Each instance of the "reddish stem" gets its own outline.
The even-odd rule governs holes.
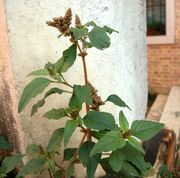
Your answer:
[[[49,169],[48,170],[50,178],[54,178],[53,177]]]

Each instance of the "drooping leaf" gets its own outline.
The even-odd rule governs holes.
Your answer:
[[[79,157],[79,158],[82,163],[85,167],[87,167],[86,171],[87,173],[87,178],[94,178],[94,175],[99,162],[101,157],[101,154],[97,154],[91,157],[90,158],[90,153],[92,149],[95,144],[96,143],[88,141],[84,143],[80,146],[78,153]]]
[[[77,46],[74,44],[72,45],[68,48],[68,49],[63,52],[63,56],[60,60],[58,64],[59,65],[59,69],[57,69],[61,72],[59,73],[65,72],[73,65],[76,59],[77,50]]]
[[[74,158],[74,156],[77,150],[77,148],[66,148],[64,151],[64,156],[63,161],[67,161],[75,159]]]
[[[60,147],[61,143],[63,139],[64,133],[64,128],[58,128],[60,129],[56,129],[53,133],[50,139],[47,147],[47,151],[52,152],[56,152]]]
[[[135,138],[131,136],[127,138],[129,139],[128,140],[129,144],[139,151],[143,154],[145,154],[144,150],[141,145],[136,138]]]
[[[29,102],[30,100],[39,94],[43,92],[46,87],[48,87],[51,82],[49,79],[43,78],[37,78],[33,80],[24,88],[22,96],[21,96],[18,108],[18,112],[21,112],[24,108]]]
[[[123,112],[121,111],[119,114],[119,124],[121,128],[125,131],[129,129],[129,124]]]
[[[101,112],[91,111],[87,113],[87,114],[83,119],[83,123],[84,123],[86,127],[97,130],[106,130],[104,129],[112,130],[116,129],[116,126],[114,118],[111,114],[106,112]]]
[[[157,134],[164,126],[164,124],[156,122],[143,120],[137,120],[133,122],[131,126],[131,131],[132,135],[139,138],[140,139],[144,140],[148,140]]]
[[[88,104],[92,104],[91,93],[91,88],[88,86],[74,85],[74,92],[73,90],[74,95],[78,97],[78,98],[82,103],[85,102]]]
[[[72,110],[79,111],[82,109],[82,103],[78,97],[73,94],[71,98],[70,97],[69,106]]]
[[[30,155],[31,156],[36,156],[36,155],[41,153],[42,149],[43,148],[39,145],[35,144],[31,144],[29,145],[28,145],[26,149],[26,153]]]
[[[107,33],[112,34],[114,32],[119,33],[119,32],[107,26],[104,26],[103,28]]]
[[[60,89],[55,87],[56,88],[51,88],[49,91],[48,90],[44,96],[44,98],[40,100],[35,104],[33,106],[31,112],[31,116],[32,116],[37,112],[39,108],[43,106],[45,103],[45,99],[49,96],[56,93],[58,94],[62,94],[63,92],[64,91]]]
[[[66,109],[62,108],[58,108],[60,109],[52,109],[44,114],[43,116],[49,119],[52,119],[57,120],[62,118],[66,116],[67,116]]]
[[[109,163],[110,165],[113,170],[114,171],[118,173],[120,171],[123,164],[124,156],[121,151],[117,150],[115,151],[113,151],[110,156],[109,159]]]
[[[82,36],[86,34],[87,34],[88,30],[87,28],[82,28],[78,29],[80,28],[75,28],[71,27],[71,29],[70,29],[73,34],[73,35],[76,41],[77,40],[81,39]]]
[[[38,156],[38,157],[31,159],[25,166],[24,165],[20,171],[19,170],[18,176],[23,176],[36,173],[43,169],[46,162],[47,161],[45,157],[43,156]]]
[[[36,70],[27,75],[28,76],[47,76],[49,73],[47,69],[38,69],[40,70]]]
[[[16,154],[18,155],[8,157],[4,157],[6,158],[2,161],[1,170],[2,173],[6,174],[13,170],[17,165],[21,163],[23,155],[21,154]]]
[[[64,131],[64,146],[66,147],[69,141],[69,140],[73,134],[75,130],[78,125],[78,121],[76,120],[68,120],[66,123]]]
[[[112,102],[114,104],[121,107],[126,107],[130,110],[131,110],[129,106],[118,96],[114,94],[112,95],[110,95],[107,99],[106,101]]]
[[[2,136],[0,136],[0,150],[9,150],[11,148],[9,144],[6,139]]]
[[[103,50],[104,48],[108,48],[110,45],[110,39],[106,32],[103,28],[96,26],[95,26],[88,34],[89,39],[93,46],[97,48],[98,49]]]
[[[124,146],[126,143],[125,139],[121,137],[120,132],[119,134],[119,130],[114,130],[112,131],[111,131],[104,135],[99,141],[93,148],[90,154],[92,156],[98,153],[110,151],[114,151],[120,148],[124,147]]]

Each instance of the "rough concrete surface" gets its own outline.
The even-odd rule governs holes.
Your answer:
[[[27,74],[36,69],[42,68],[47,61],[55,61],[61,56],[62,52],[69,44],[67,40],[57,39],[58,32],[54,29],[47,26],[44,22],[55,16],[63,15],[66,9],[69,7],[82,18],[82,22],[86,22],[89,20],[93,20],[102,25],[108,25],[119,31],[119,34],[112,34],[112,46],[108,50],[100,51],[93,49],[89,50],[89,54],[87,60],[89,79],[95,85],[103,99],[106,99],[109,94],[116,93],[132,108],[132,112],[125,110],[129,120],[131,122],[135,119],[143,119],[145,114],[147,99],[147,72],[146,49],[146,29],[145,0],[111,0],[91,0],[87,1],[81,0],[76,1],[70,0],[56,0],[52,1],[44,0],[6,0],[6,8],[8,25],[9,37],[11,47],[13,70],[15,77],[18,94],[19,98],[24,86],[33,78],[26,78]],[[46,105],[32,118],[30,116],[30,110],[34,100],[24,110],[21,115],[21,123],[25,139],[25,145],[34,142],[46,145],[49,137],[54,129],[63,125],[65,121],[49,121],[42,117],[43,113],[54,107],[56,108],[66,106],[69,95],[65,96],[51,96]],[[81,60],[77,59],[74,65],[65,76],[71,83],[83,83],[83,75],[82,71]],[[118,108],[110,104],[102,109],[113,112],[118,121]],[[78,144],[79,138],[76,134],[74,143]],[[78,178],[84,178],[84,175],[76,173]]]

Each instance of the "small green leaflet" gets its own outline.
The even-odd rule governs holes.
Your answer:
[[[119,32],[107,26],[104,26],[103,28],[107,33],[112,34],[114,32],[119,33]]]
[[[60,129],[56,129],[51,136],[51,137],[50,139],[47,147],[46,150],[50,152],[50,153],[55,152],[60,148],[61,143],[63,139],[64,133],[64,128],[58,128]]]
[[[76,120],[68,120],[66,123],[64,131],[64,146],[66,147],[69,141],[69,140],[73,134],[78,125],[78,121]]]
[[[121,111],[119,114],[119,124],[121,128],[123,131],[127,131],[129,128],[129,124],[123,112]]]
[[[74,158],[74,156],[77,150],[77,148],[68,148],[64,149],[64,154],[63,161],[67,161],[75,159]]]
[[[32,116],[37,112],[39,108],[43,106],[45,103],[45,99],[49,96],[56,93],[61,94],[63,93],[63,90],[60,89],[55,87],[56,88],[51,88],[49,91],[48,90],[44,96],[44,98],[38,101],[37,102],[37,103],[33,105],[31,112],[31,116]]]
[[[47,69],[38,69],[40,70],[36,70],[27,75],[28,76],[45,76],[49,75],[49,73]]]
[[[110,45],[110,39],[106,32],[103,28],[96,26],[95,26],[88,34],[89,39],[93,46],[97,48],[98,49],[103,50],[104,48],[108,48]]]
[[[110,151],[114,151],[125,146],[126,142],[124,138],[122,138],[119,132],[119,130],[114,130],[112,131],[111,131],[104,135],[99,141],[93,148],[90,154],[90,156],[92,156],[98,153]]]
[[[105,112],[89,111],[91,112],[88,112],[86,116],[83,118],[83,122],[86,127],[97,130],[106,130],[104,129],[112,130],[116,129],[116,126],[114,118],[112,114]]]
[[[24,88],[22,96],[21,96],[18,108],[18,112],[20,113],[29,102],[32,98],[36,97],[38,94],[42,93],[45,89],[46,88],[48,87],[51,82],[49,79],[43,78],[37,78],[33,80]]]
[[[28,145],[26,149],[26,153],[30,155],[31,156],[36,156],[36,155],[41,153],[42,149],[43,148],[39,145],[33,144],[29,144],[31,145]]]
[[[91,21],[87,23],[84,25],[88,27],[90,26],[95,27],[97,26],[95,22],[93,21]]]
[[[82,39],[81,38],[82,36],[86,34],[87,34],[88,30],[88,29],[84,27],[79,29],[80,28],[75,28],[71,27],[70,31],[72,32],[75,39],[76,40]]]
[[[127,105],[126,104],[120,97],[114,94],[112,95],[111,95],[108,97],[106,101],[112,102],[114,104],[121,107],[126,107],[130,110],[131,110],[129,106]]]
[[[137,139],[132,136],[131,135],[128,139],[129,144],[139,151],[143,154],[145,154],[145,152],[141,145],[138,141]]]
[[[79,158],[82,163],[85,167],[87,167],[86,171],[87,173],[87,178],[94,178],[94,175],[99,162],[101,157],[101,154],[97,154],[91,157],[90,158],[90,153],[92,149],[95,144],[96,143],[88,141],[84,143],[80,146],[78,153],[79,157]]]
[[[82,108],[82,103],[78,97],[73,94],[71,98],[70,99],[69,104],[69,108],[76,111],[80,111]]]
[[[132,135],[140,139],[144,140],[148,140],[157,134],[164,126],[164,124],[156,122],[143,120],[137,120],[133,122],[131,126],[131,131]]]
[[[66,116],[67,116],[66,109],[62,108],[58,108],[60,109],[52,109],[44,114],[43,116],[49,119],[52,119],[57,120],[62,118]]]

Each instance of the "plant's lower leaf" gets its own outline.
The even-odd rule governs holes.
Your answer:
[[[144,140],[148,140],[157,134],[164,126],[164,124],[156,122],[143,120],[137,120],[133,122],[131,126],[131,131],[132,135],[140,139]]]
[[[97,154],[91,157],[90,158],[90,153],[92,149],[95,144],[96,143],[88,141],[84,143],[80,146],[78,153],[79,157],[79,158],[82,163],[85,167],[87,167],[86,171],[87,173],[87,178],[94,178],[94,175],[99,162],[101,157],[101,154]]]
[[[47,160],[44,156],[38,156],[38,157],[31,159],[27,164],[23,166],[21,170],[19,171],[18,176],[23,176],[36,173],[43,169]]]
[[[74,158],[74,156],[77,150],[77,148],[66,148],[64,151],[64,156],[63,161],[67,161],[75,159]]]
[[[64,132],[64,128],[58,128],[60,129],[56,129],[53,133],[50,139],[47,147],[46,150],[52,153],[55,152],[60,148],[62,140],[63,140]]]
[[[109,151],[114,151],[121,148],[125,146],[126,142],[124,138],[122,138],[119,132],[119,130],[114,130],[112,131],[111,131],[104,135],[99,141],[93,148],[90,154],[90,156],[92,156],[98,153],[100,153],[104,151],[106,152]]]
[[[123,164],[124,156],[120,150],[115,150],[117,151],[113,151],[110,156],[109,159],[109,163],[111,167],[113,170],[114,171],[118,173],[120,171]]]
[[[78,125],[78,121],[76,120],[68,120],[66,123],[64,131],[64,146],[66,147],[69,141],[69,140],[73,134]]]

